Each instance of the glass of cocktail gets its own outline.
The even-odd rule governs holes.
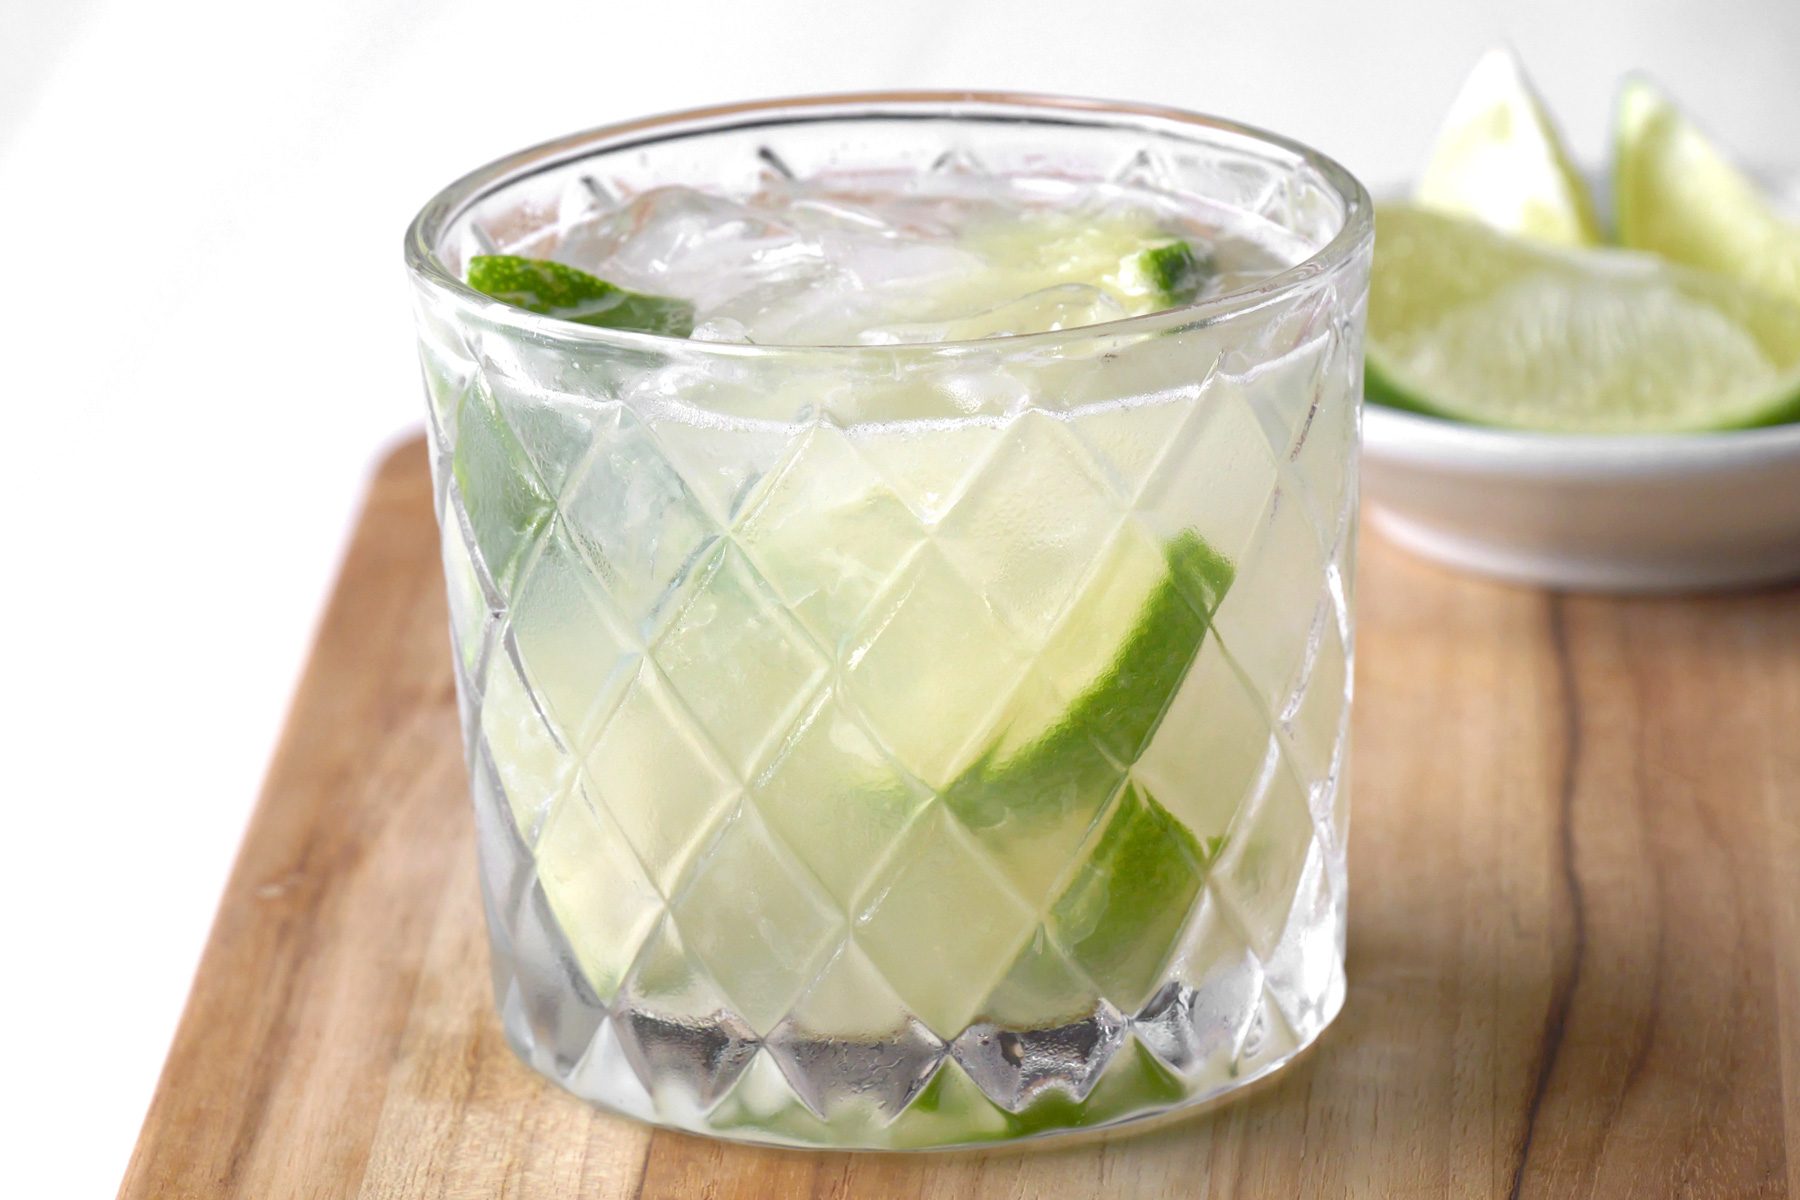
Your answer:
[[[571,1091],[624,1114],[705,1133],[793,1145],[881,1148],[957,1146],[1109,1124],[1209,1099],[1274,1070],[1320,1035],[1344,1000],[1345,806],[1362,321],[1372,235],[1367,195],[1337,164],[1291,142],[1208,117],[1126,104],[959,93],[830,97],[729,107],[620,125],[531,149],[474,172],[430,202],[408,233],[460,701],[500,1019],[520,1057]]]

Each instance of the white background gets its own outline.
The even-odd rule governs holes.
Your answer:
[[[1600,158],[1612,81],[1626,68],[1648,68],[1749,160],[1800,162],[1800,5],[1788,0],[1538,2],[1077,0],[774,0],[509,0],[305,0],[293,3],[113,0],[0,0],[0,474],[6,823],[0,895],[8,1085],[0,1096],[0,1161],[9,1195],[103,1197],[116,1189],[371,462],[415,422],[420,403],[399,254],[403,224],[436,187],[492,156],[553,135],[643,113],[761,95],[899,86],[1022,88],[1148,99],[1232,116],[1310,141],[1374,183],[1412,170],[1464,71],[1489,43],[1513,41],[1585,158]]]

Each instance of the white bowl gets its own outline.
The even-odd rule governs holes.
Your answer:
[[[1501,579],[1565,589],[1603,591],[1683,591],[1766,584],[1800,577],[1800,424],[1720,433],[1617,436],[1529,433],[1469,426],[1368,404],[1364,414],[1363,480],[1372,521],[1389,539],[1426,557]]]

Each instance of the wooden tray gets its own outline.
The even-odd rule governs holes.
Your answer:
[[[596,1112],[538,1080],[503,1045],[490,997],[424,452],[415,442],[382,464],[250,829],[121,1193],[126,1197],[360,1197],[1667,1196],[1800,1196],[1800,590],[1693,600],[1572,599],[1445,574],[1367,539],[1361,577],[1348,1008],[1313,1051],[1253,1095],[1149,1133],[1060,1149],[921,1156],[823,1154],[750,1149],[652,1129]]]

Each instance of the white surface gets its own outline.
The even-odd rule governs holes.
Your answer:
[[[5,354],[8,688],[8,764],[14,815],[2,896],[8,953],[9,1081],[0,1118],[9,1192],[33,1196],[106,1196],[124,1167],[367,470],[382,445],[414,422],[419,402],[398,253],[402,224],[433,189],[468,167],[533,140],[635,114],[758,95],[903,85],[1013,87],[1127,96],[1216,111],[1306,139],[1371,179],[1409,174],[1465,69],[1490,42],[1511,36],[1586,157],[1599,156],[1613,75],[1647,66],[1754,160],[1786,161],[1799,128],[1800,6],[1785,0],[1534,2],[1300,0],[1281,6],[1149,0],[853,5],[820,0],[699,0],[686,4],[352,0],[270,5],[182,0],[7,0],[0,26],[0,225],[5,235],[0,337]]]
[[[1363,496],[1377,524],[1394,540],[1417,552],[1461,568],[1517,582],[1581,590],[1618,591],[1685,591],[1764,584],[1800,576],[1800,425],[1723,433],[1633,437],[1536,434],[1471,427],[1371,406],[1364,415]]]

